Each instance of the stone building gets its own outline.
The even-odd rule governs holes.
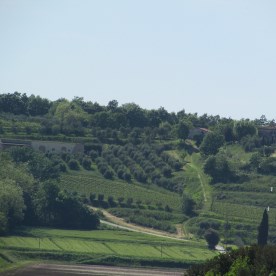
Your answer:
[[[260,137],[261,137],[264,144],[275,144],[276,142],[276,126],[263,126],[258,128],[258,133]]]
[[[65,142],[49,141],[41,141],[37,140],[27,141],[23,140],[11,139],[2,138],[1,140],[0,138],[0,149],[6,149],[12,147],[29,147],[35,150],[40,151],[44,153],[58,153],[56,154],[65,153],[76,154],[83,155],[84,153],[84,148],[83,144],[79,143],[69,143]]]

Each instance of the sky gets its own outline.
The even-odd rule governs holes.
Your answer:
[[[236,119],[247,118],[254,119],[264,115],[269,119],[276,119],[276,0],[270,0],[99,0],[0,0],[0,93],[12,93],[16,91],[29,95],[33,94],[53,100],[60,98],[72,99],[76,96],[104,105],[115,98],[120,105],[133,102],[147,109],[156,109],[162,107],[171,112],[177,112],[183,109],[187,112],[214,115]]]

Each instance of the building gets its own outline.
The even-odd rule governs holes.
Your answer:
[[[84,153],[84,148],[83,144],[79,143],[69,143],[65,142],[49,141],[43,141],[35,140],[29,141],[13,139],[7,139],[4,138],[0,139],[0,149],[6,149],[12,147],[29,147],[35,150],[40,151],[44,153],[58,153],[56,154],[65,153],[76,154],[83,155]]]
[[[260,137],[261,137],[264,144],[272,144],[276,143],[276,126],[263,126],[258,128],[258,133]]]

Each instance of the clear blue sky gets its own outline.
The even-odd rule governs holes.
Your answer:
[[[110,100],[115,99],[121,104],[134,102],[147,109],[163,107],[169,111],[178,111],[184,109],[188,112],[196,112],[235,118],[259,118],[263,113],[269,119],[276,118],[276,0],[268,0],[127,0],[0,0],[0,93],[11,93],[15,91],[43,96],[53,100],[63,97],[70,99],[76,96],[106,105]]]

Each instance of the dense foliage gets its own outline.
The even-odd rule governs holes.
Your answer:
[[[60,171],[59,164],[55,158],[47,157],[40,153],[27,148],[13,148],[9,151],[0,153],[0,234],[5,234],[23,224],[28,225],[35,225],[54,226],[66,228],[89,229],[95,229],[99,225],[99,221],[98,217],[85,207],[80,198],[77,194],[72,194],[66,191],[61,191],[55,183],[58,178]]]
[[[189,269],[187,275],[192,276],[204,276],[206,275],[211,276],[220,275],[233,276],[231,275],[258,276],[262,275],[265,276],[269,276],[276,275],[276,246],[266,246],[262,247],[256,246],[252,246],[250,247],[246,247],[235,250],[225,254],[221,254],[218,256],[208,261],[204,264],[195,266]]]

